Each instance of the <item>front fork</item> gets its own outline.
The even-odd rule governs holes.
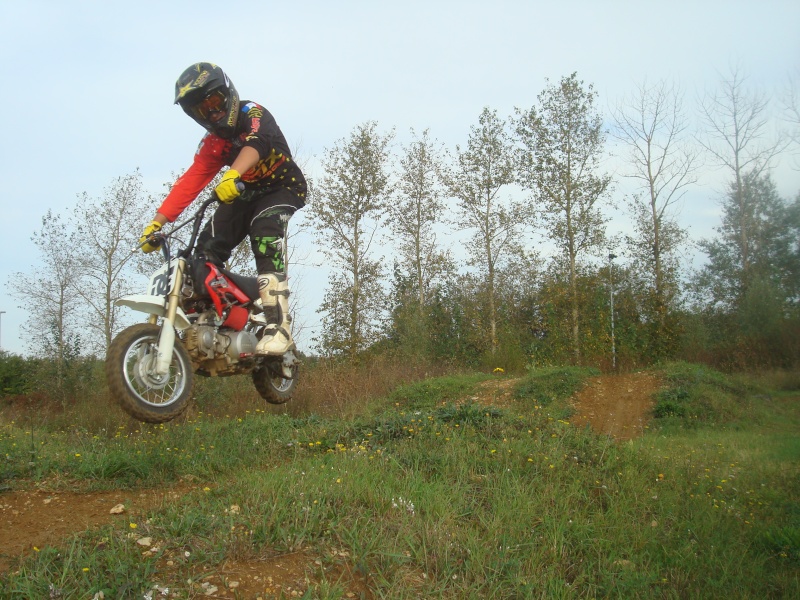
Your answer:
[[[177,261],[172,287],[167,298],[166,313],[162,322],[161,332],[159,336],[156,369],[157,375],[164,375],[168,373],[171,364],[176,334],[174,325],[176,313],[179,305],[185,270],[186,260],[182,258]],[[158,318],[154,315],[150,315],[150,322],[154,322]]]

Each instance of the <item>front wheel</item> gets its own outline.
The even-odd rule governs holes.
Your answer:
[[[169,371],[161,376],[155,372],[158,348],[158,339],[161,328],[157,325],[144,323],[132,326],[122,331],[112,342],[107,353],[106,366],[107,381],[111,395],[129,415],[141,421],[151,423],[162,423],[173,419],[185,411],[189,404],[193,383],[193,373],[190,359],[180,340],[176,339]]]
[[[292,397],[296,385],[298,374],[298,368],[296,365],[292,367],[292,379],[287,379],[280,374],[281,364],[282,359],[277,357],[276,364],[272,365],[263,364],[256,368],[252,373],[252,377],[254,385],[260,396],[270,404],[283,404],[289,401]]]

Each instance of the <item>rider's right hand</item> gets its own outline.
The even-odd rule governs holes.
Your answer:
[[[143,252],[148,253],[152,252],[158,248],[158,245],[154,245],[148,242],[148,238],[153,234],[161,230],[162,224],[155,220],[153,220],[150,224],[145,227],[141,237],[140,236],[139,243]]]

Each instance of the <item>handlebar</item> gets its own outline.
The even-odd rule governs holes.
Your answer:
[[[164,255],[165,260],[169,263],[170,257],[168,238],[191,222],[193,224],[191,237],[186,247],[176,256],[185,258],[190,255],[195,245],[205,211],[213,203],[218,201],[217,195],[212,193],[201,205],[192,217],[180,224],[174,227],[167,233],[161,231],[153,233],[143,242],[136,247],[134,251],[141,249],[146,244],[150,244],[157,247],[160,247]]]
[[[176,256],[185,258],[189,257],[195,245],[205,211],[212,203],[220,201],[214,191],[205,199],[194,215],[179,225],[175,227],[167,234],[160,232],[155,233],[148,237],[146,241],[139,245],[139,249],[143,246],[148,243],[155,246],[160,246],[168,263],[170,259],[169,245],[167,240],[169,236],[190,223],[193,223],[192,233],[187,246]],[[246,187],[244,183],[237,179],[236,186],[240,193],[244,191]]]
[[[179,228],[193,221],[192,233],[189,241],[186,247],[177,255],[180,257],[187,258],[191,253],[194,248],[205,211],[211,204],[218,201],[216,194],[212,193],[201,205],[193,217],[192,217],[178,227]]]

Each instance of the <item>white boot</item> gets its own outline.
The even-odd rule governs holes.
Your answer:
[[[256,355],[280,356],[295,347],[291,332],[292,319],[289,310],[289,290],[285,275],[274,273],[258,275],[258,280],[260,296],[265,312],[268,307],[278,307],[279,322],[267,325],[263,336],[256,347]]]

